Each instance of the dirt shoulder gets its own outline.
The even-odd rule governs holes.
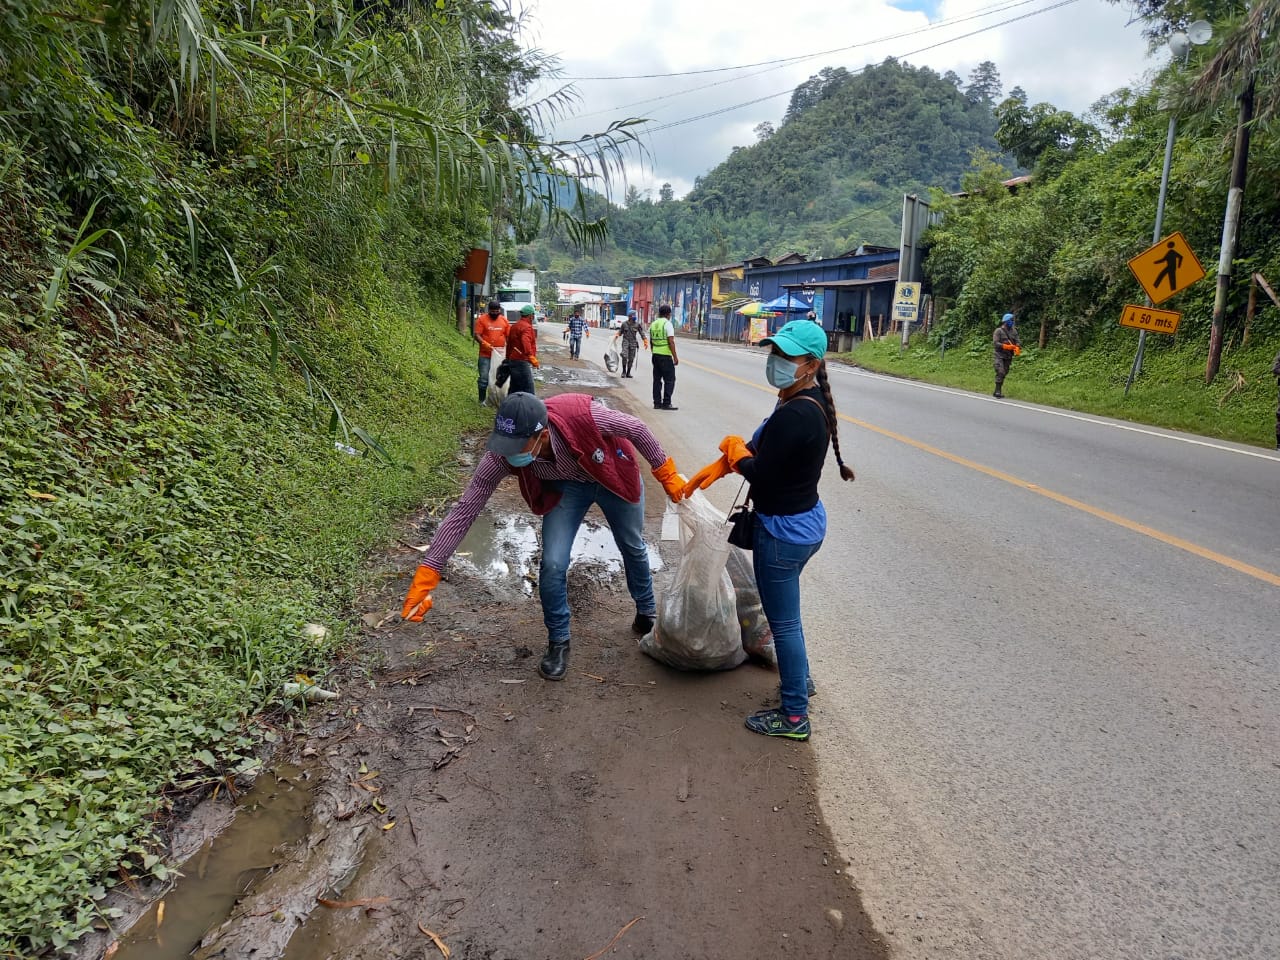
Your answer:
[[[454,561],[423,624],[404,624],[396,616],[418,555],[409,545],[426,543],[438,516],[411,519],[401,544],[379,559],[385,586],[364,600],[365,633],[338,674],[327,681],[342,697],[322,706],[287,753],[305,769],[314,797],[307,839],[275,855],[277,867],[238,903],[228,921],[205,937],[197,957],[384,958],[443,955],[426,930],[462,960],[628,956],[649,958],[886,957],[817,809],[812,751],[807,746],[764,739],[744,730],[743,717],[775,697],[777,675],[754,665],[715,675],[679,674],[644,657],[629,629],[634,610],[620,573],[593,563],[575,563],[569,575],[574,639],[569,675],[562,683],[546,683],[535,671],[546,640],[535,590],[520,568],[498,578]],[[513,483],[502,486],[477,524],[534,523]],[[664,497],[655,483],[647,489],[650,543],[657,544]],[[657,574],[659,589],[673,567]],[[610,401],[626,407],[620,390]]]

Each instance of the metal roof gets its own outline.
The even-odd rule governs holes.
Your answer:
[[[800,283],[783,283],[778,285],[783,289],[796,289],[815,288],[836,289],[851,288],[885,283],[892,284],[898,282],[895,276],[885,278],[866,278],[824,281],[815,281]]]

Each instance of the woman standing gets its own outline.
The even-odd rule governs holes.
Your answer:
[[[762,605],[774,637],[780,676],[781,708],[761,710],[746,719],[746,727],[757,733],[803,741],[810,738],[808,702],[812,689],[800,608],[800,575],[808,560],[820,549],[826,533],[826,514],[817,490],[829,443],[833,447],[843,480],[854,480],[854,471],[843,463],[839,445],[836,412],[823,359],[827,344],[826,332],[812,321],[791,321],[761,343],[771,348],[766,365],[766,380],[779,391],[776,408],[747,441],[738,436],[726,436],[721,443],[722,458],[693,477],[684,492],[706,487],[731,471],[741,474],[750,485],[750,498],[754,506],[753,567]]]

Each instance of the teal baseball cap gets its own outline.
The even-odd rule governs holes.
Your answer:
[[[826,331],[811,320],[794,320],[785,324],[772,336],[761,341],[762,346],[775,346],[789,357],[797,357],[807,355],[822,359],[828,346]]]

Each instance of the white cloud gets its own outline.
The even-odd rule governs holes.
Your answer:
[[[679,196],[692,187],[693,180],[720,162],[734,146],[754,142],[753,127],[763,120],[779,123],[793,88],[827,65],[854,70],[892,56],[942,72],[953,70],[965,79],[976,64],[989,59],[997,64],[1006,91],[1020,85],[1033,102],[1044,101],[1078,113],[1115,88],[1137,82],[1150,66],[1139,23],[1129,24],[1127,8],[1098,0],[1079,0],[1043,13],[1058,0],[900,0],[901,5],[933,8],[932,26],[924,10],[904,10],[879,0],[834,5],[827,0],[793,0],[786,4],[749,0],[732,3],[659,1],[614,6],[594,0],[525,0],[530,17],[526,41],[559,57],[566,78],[666,73],[762,62],[762,66],[740,71],[650,79],[572,80],[581,98],[574,114],[555,123],[555,135],[572,138],[626,117],[649,117],[653,128],[774,94],[779,96],[712,117],[643,135],[648,158],[627,163],[628,183],[654,192],[669,181]],[[771,61],[853,46],[802,61],[779,64]],[[992,26],[1015,17],[1026,17],[1000,26]]]

